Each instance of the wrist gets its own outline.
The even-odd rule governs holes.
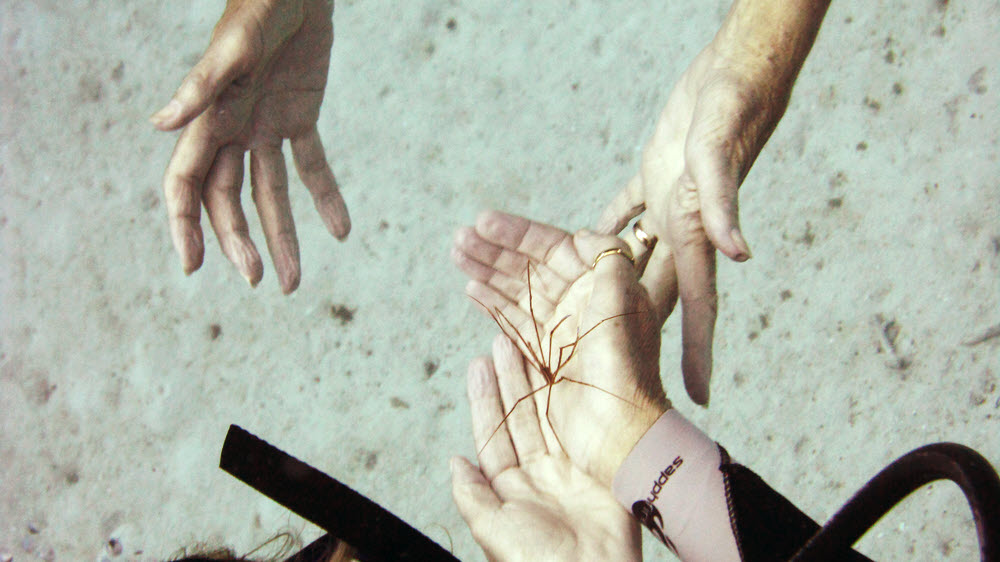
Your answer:
[[[604,452],[593,474],[599,482],[610,488],[616,473],[636,445],[659,418],[665,413],[672,408],[670,401],[665,398],[660,402],[652,403],[638,407],[632,415],[628,416],[628,423],[609,439],[610,444]]]
[[[829,0],[736,0],[710,45],[721,59],[729,66],[751,80],[761,83],[777,83],[790,88],[811,48],[829,4]]]
[[[659,418],[646,432],[630,453],[614,477],[612,492],[618,501],[683,560],[737,561],[741,559],[733,530],[725,478],[720,469],[723,457],[720,447],[698,428],[675,410],[670,410]]]

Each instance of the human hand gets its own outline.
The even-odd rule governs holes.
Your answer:
[[[680,78],[660,116],[654,133],[643,149],[640,171],[606,208],[599,222],[598,232],[617,233],[644,211],[643,228],[662,242],[652,253],[643,280],[662,321],[673,307],[677,291],[682,304],[683,373],[687,392],[694,402],[707,405],[712,364],[712,342],[718,304],[715,282],[715,249],[736,261],[746,261],[752,255],[739,227],[737,190],[786,109],[795,78],[814,40],[829,1],[821,0],[794,0],[746,2],[736,1],[715,39],[694,60]],[[670,266],[676,259],[676,273]]]
[[[244,153],[249,151],[252,194],[283,293],[295,291],[300,279],[299,247],[289,201],[287,176],[282,145],[289,138],[299,176],[311,193],[317,209],[329,232],[342,241],[351,228],[348,212],[326,158],[316,124],[325,89],[333,37],[331,0],[229,0],[205,54],[184,80],[170,102],[150,119],[159,130],[168,131],[184,127],[165,172],[164,189],[173,242],[186,275],[200,268],[204,257],[204,242],[200,222],[200,208],[203,203],[222,250],[252,287],[263,278],[262,260],[251,238],[240,200],[244,169]]]
[[[453,500],[489,560],[641,560],[641,538],[638,524],[618,503],[607,488],[579,470],[542,431],[543,422],[531,401],[525,401],[507,420],[507,424],[495,434],[491,433],[504,416],[503,412],[528,386],[521,354],[508,338],[499,335],[493,344],[493,360],[478,358],[469,365],[468,390],[475,446],[480,452],[478,469],[461,456],[451,459]]]
[[[504,397],[508,409],[526,408],[532,401],[547,423],[542,424],[544,432],[554,433],[550,440],[560,444],[574,464],[608,487],[616,470],[645,430],[669,407],[659,376],[659,323],[643,286],[637,280],[633,265],[620,255],[607,255],[592,269],[595,256],[610,248],[624,248],[625,243],[617,237],[580,233],[574,236],[560,229],[511,215],[493,211],[480,214],[474,227],[457,231],[453,256],[459,268],[471,278],[465,292],[484,306],[532,364],[520,396],[533,396],[514,407],[516,396]],[[531,264],[530,289],[526,264]]]

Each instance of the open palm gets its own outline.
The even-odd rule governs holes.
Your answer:
[[[489,212],[480,215],[475,228],[461,229],[457,235],[454,256],[460,268],[472,278],[465,291],[498,320],[505,333],[518,345],[530,366],[522,397],[530,394],[541,417],[549,422],[542,426],[578,466],[602,482],[609,483],[616,467],[628,451],[616,452],[619,443],[633,443],[668,405],[662,389],[658,367],[659,345],[658,320],[630,262],[618,255],[608,256],[591,268],[594,256],[606,249],[625,246],[619,238],[580,233],[575,236],[559,229],[503,213]],[[504,397],[508,412],[521,405],[521,397]],[[638,432],[633,441],[623,440],[623,432]]]
[[[503,416],[507,396],[519,393],[526,382],[522,357],[518,349],[506,338],[498,337],[493,345],[493,358],[476,358],[469,366],[468,389],[474,441],[478,450],[479,469],[460,456],[452,459],[453,496],[457,507],[490,560],[642,560],[638,524],[616,501],[606,486],[586,474],[570,461],[556,443],[547,439],[540,428],[546,423],[538,414],[533,402],[528,401],[511,416],[499,432],[492,432]]]

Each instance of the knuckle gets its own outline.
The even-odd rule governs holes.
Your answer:
[[[166,202],[168,209],[177,210],[191,206],[192,202],[196,202],[200,200],[200,179],[189,173],[183,172],[170,176],[164,184],[164,193]]]
[[[718,311],[718,300],[716,292],[713,290],[704,292],[700,292],[688,297],[687,301],[690,307],[699,310],[703,314],[710,314],[714,317]]]
[[[671,243],[676,253],[681,254],[693,251],[699,251],[703,249],[707,246],[707,238],[693,234],[689,234],[672,239]]]
[[[327,167],[327,162],[325,156],[320,152],[314,152],[310,151],[305,154],[301,155],[299,159],[299,167],[303,174],[314,175],[325,172]]]
[[[189,98],[197,98],[205,95],[211,90],[211,84],[204,64],[199,64],[189,73],[184,82],[182,89],[182,94]]]
[[[700,212],[701,208],[699,195],[696,185],[686,174],[678,183],[668,203],[668,216],[673,224],[681,224],[690,223],[691,225],[700,224]]]

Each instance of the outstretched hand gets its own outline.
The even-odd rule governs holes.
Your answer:
[[[662,241],[652,253],[643,281],[663,321],[674,305],[675,293],[679,291],[683,312],[683,347],[682,366],[686,389],[694,402],[707,405],[712,367],[712,342],[717,310],[715,279],[715,249],[736,261],[746,261],[751,255],[739,225],[737,191],[786,109],[796,77],[810,51],[828,7],[830,0],[734,0],[720,30],[679,79],[643,152],[640,171],[606,209],[600,221],[599,233],[618,233],[635,217],[647,211],[641,226]]]
[[[184,128],[165,172],[164,189],[172,238],[185,273],[190,274],[201,266],[204,254],[204,241],[200,223],[200,207],[204,205],[223,252],[253,287],[263,278],[262,260],[251,238],[240,200],[244,169],[244,153],[249,151],[252,194],[282,291],[288,294],[297,288],[300,278],[299,247],[288,195],[288,181],[282,148],[284,139],[289,139],[299,176],[310,192],[328,231],[343,240],[351,229],[349,215],[324,151],[316,125],[325,88],[333,38],[331,0],[284,0],[276,3],[259,0],[229,0],[204,56],[189,73],[169,103],[150,119],[158,129],[166,131]]]
[[[575,467],[554,442],[547,440],[542,429],[545,423],[529,401],[517,410],[499,432],[492,434],[513,396],[523,391],[527,384],[522,356],[517,348],[504,336],[498,336],[493,347],[493,361],[481,357],[470,364],[468,376],[468,394],[472,416],[474,440],[479,453],[479,469],[460,456],[451,460],[453,498],[462,516],[490,560],[636,560],[641,560],[641,538],[638,524],[617,502],[608,489]]]
[[[709,381],[712,369],[712,341],[718,306],[715,279],[715,249],[736,261],[745,261],[752,256],[739,226],[737,190],[785,110],[791,86],[748,79],[711,45],[699,54],[673,90],[652,137],[644,147],[640,171],[608,206],[599,222],[599,232],[618,233],[634,218],[645,211],[642,227],[661,241],[652,254],[643,279],[655,306],[664,320],[674,305],[678,289],[682,307],[683,352],[682,367],[686,388],[693,401],[705,405],[709,399]],[[669,263],[676,260],[676,274]]]
[[[607,487],[634,443],[669,406],[659,376],[659,322],[631,263],[621,253],[608,254],[592,267],[596,256],[609,248],[626,252],[622,239],[582,232],[574,235],[553,227],[496,211],[481,213],[475,227],[458,230],[453,255],[458,266],[471,278],[465,292],[480,303],[527,357],[528,377],[519,396],[532,395],[515,406],[517,397],[504,397],[507,410],[525,408],[532,402],[543,420],[542,430],[564,449],[574,463]]]

